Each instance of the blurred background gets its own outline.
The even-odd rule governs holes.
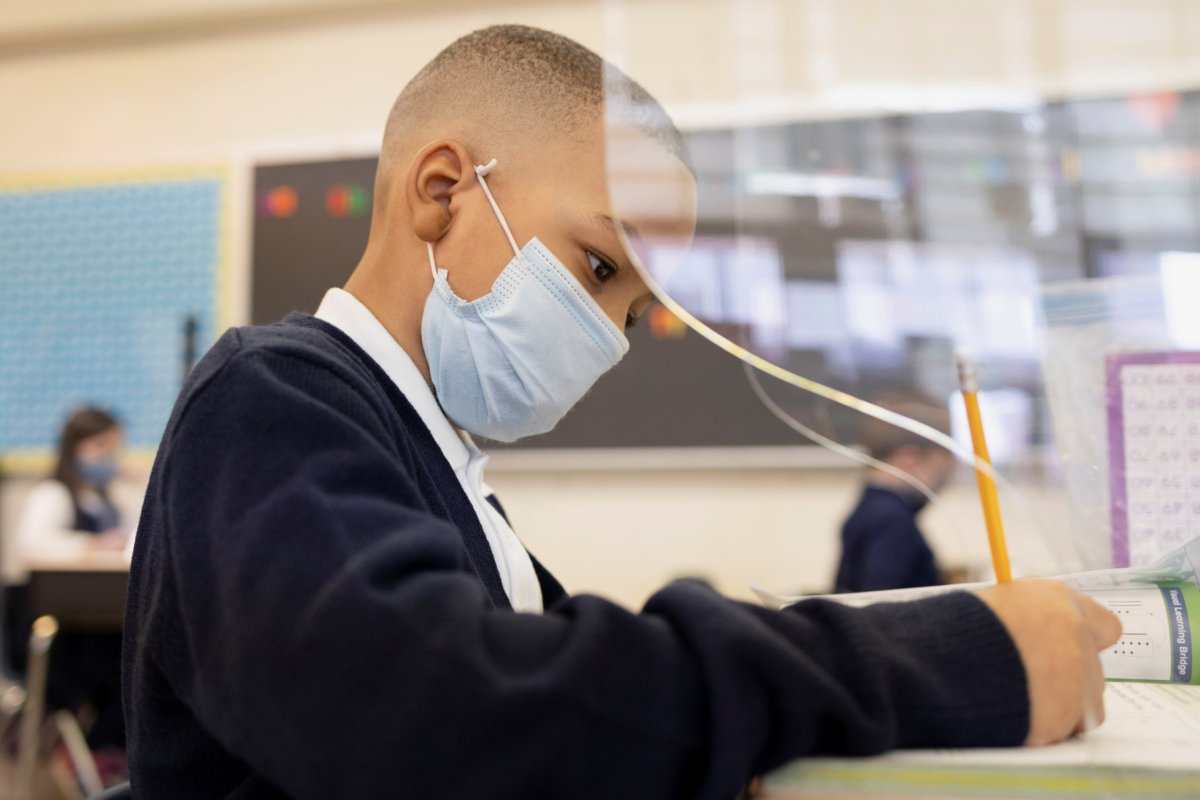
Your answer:
[[[617,61],[663,101],[687,135],[702,185],[698,264],[718,263],[723,249],[752,242],[761,283],[782,309],[762,341],[784,346],[788,367],[826,382],[851,379],[866,394],[907,386],[954,406],[950,351],[967,341],[981,364],[995,457],[1023,493],[1011,546],[1021,572],[1054,572],[1088,562],[1072,548],[1049,546],[1033,529],[1067,530],[1080,524],[1065,487],[1070,475],[1056,452],[1036,294],[1050,284],[1117,278],[1175,281],[1166,297],[1200,299],[1195,279],[1200,249],[1200,3],[1190,0],[545,0],[524,3],[295,0],[110,0],[6,0],[0,22],[0,447],[3,458],[0,527],[8,543],[26,491],[50,470],[58,429],[70,410],[88,402],[109,408],[124,420],[126,479],[137,491],[186,368],[229,325],[272,321],[291,309],[314,310],[324,289],[349,275],[365,241],[375,154],[388,108],[399,89],[438,50],[462,33],[494,22],[522,22],[561,31]],[[596,591],[634,607],[672,576],[699,574],[730,595],[749,598],[752,581],[783,592],[828,590],[838,556],[838,529],[862,488],[861,466],[806,442],[763,409],[736,363],[659,308],[639,330],[629,358],[550,436],[495,453],[488,475],[525,543],[574,591]],[[925,515],[925,530],[942,563],[985,576],[988,558],[973,482],[959,479]]]

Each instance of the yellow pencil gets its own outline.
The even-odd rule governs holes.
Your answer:
[[[998,583],[1011,582],[1011,573],[996,484],[993,476],[976,466],[975,470],[995,574]],[[991,463],[981,418],[978,399],[978,381],[974,365],[968,356],[961,352],[956,354],[961,389],[964,401],[974,452],[977,458],[990,467]]]

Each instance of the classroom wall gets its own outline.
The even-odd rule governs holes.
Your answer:
[[[172,0],[114,0],[101,4],[72,0],[7,0],[0,21],[0,104],[7,118],[0,130],[0,171],[58,170],[297,150],[322,153],[375,146],[391,100],[403,82],[445,43],[471,28],[502,21],[527,22],[558,30],[622,62],[687,125],[725,125],[735,118],[841,114],[1020,102],[1042,94],[1081,94],[1194,86],[1200,77],[1200,4],[1183,0],[734,0],[528,0],[503,4],[478,0],[447,0],[434,4],[412,0]],[[750,92],[757,100],[739,103]]]
[[[1038,92],[1083,92],[1193,85],[1199,75],[1200,8],[1175,0],[922,0],[899,4],[875,0],[741,0],[647,0],[622,4],[624,23],[599,0],[494,3],[477,0],[358,2],[258,0],[112,0],[103,4],[72,0],[9,0],[0,21],[0,175],[36,171],[69,172],[203,161],[245,166],[257,159],[368,153],[377,141],[390,103],[402,83],[446,42],[469,29],[498,21],[521,21],[552,28],[597,48],[622,40],[619,58],[688,125],[727,124],[732,117],[769,119],[786,109],[827,116],[888,108],[936,108],[968,103],[1014,101]],[[496,468],[489,474],[527,544],[575,590],[599,590],[634,606],[671,575],[702,574],[741,597],[754,579],[776,590],[827,586],[836,554],[836,529],[857,490],[857,470],[824,466],[764,469],[668,467],[589,470],[582,460],[568,469]],[[961,482],[942,508],[931,509],[928,527],[950,560],[984,564],[983,536],[969,482]],[[245,317],[246,238],[244,205],[230,249],[238,277],[238,313]],[[1031,515],[1062,531],[1063,509],[1055,492],[1035,493]],[[1045,567],[1055,561],[1043,548],[1013,543],[1018,558]],[[740,105],[737,97],[749,87],[766,94],[777,87],[777,102]],[[8,517],[26,482],[10,480],[0,499]],[[676,58],[710,66],[685,76],[672,69]],[[754,15],[779,21],[773,27],[737,25]],[[745,54],[774,54],[749,64]],[[765,37],[758,48],[745,47],[754,36]]]

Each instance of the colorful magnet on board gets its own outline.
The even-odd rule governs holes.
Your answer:
[[[326,194],[326,208],[329,214],[335,218],[363,216],[369,205],[368,195],[362,186],[356,184],[346,185],[337,184],[331,187]]]
[[[258,208],[260,214],[280,218],[284,218],[292,216],[298,208],[298,196],[295,190],[289,186],[278,186],[260,194]]]

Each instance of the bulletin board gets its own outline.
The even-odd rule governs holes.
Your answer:
[[[230,319],[226,297],[229,287],[225,262],[227,181],[224,171],[209,168],[89,177],[61,176],[0,182],[0,386],[0,450],[9,465],[49,455],[66,414],[79,404],[96,404],[115,412],[125,424],[127,445],[136,450],[156,447],[182,382],[187,328],[191,328],[192,347],[202,352]]]
[[[489,443],[489,449],[535,450],[592,448],[792,447],[809,444],[772,416],[751,391],[740,362],[693,333],[661,308],[654,308],[629,334],[631,349],[622,362],[601,380],[552,432],[508,445]],[[255,168],[251,287],[251,322],[268,325],[292,311],[314,313],[326,289],[344,284],[361,257],[368,237],[376,157],[263,165]]]

